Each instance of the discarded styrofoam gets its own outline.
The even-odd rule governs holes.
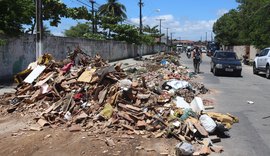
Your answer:
[[[132,83],[132,81],[128,79],[124,79],[119,81],[121,89],[126,90],[127,90],[131,87]]]
[[[206,131],[210,133],[214,132],[217,125],[216,124],[212,118],[207,115],[203,114],[205,115],[201,115],[199,119],[202,125],[206,130]]]
[[[172,87],[173,89],[177,90],[183,88],[187,88],[189,86],[189,82],[185,81],[178,80],[174,79],[172,79],[168,81],[167,84],[168,85]]]
[[[172,124],[176,127],[179,128],[181,124],[181,122],[177,121],[176,121]]]
[[[25,79],[24,82],[31,83],[45,70],[46,66],[42,65],[38,65]]]
[[[71,113],[69,111],[65,113],[67,114],[64,115],[64,119],[69,120],[73,119],[72,118]]]
[[[189,104],[185,101],[183,97],[181,97],[177,96],[175,100],[174,100],[176,104],[176,107],[180,108],[187,109],[191,108]]]
[[[196,112],[205,111],[205,110],[202,99],[199,97],[195,97],[191,103],[190,105],[193,111]]]

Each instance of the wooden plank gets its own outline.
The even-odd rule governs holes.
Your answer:
[[[80,76],[77,81],[82,82],[90,83],[89,82],[91,81],[93,73],[94,74],[96,70],[96,69],[92,69],[88,70],[85,70]]]
[[[221,139],[215,135],[211,135],[213,136],[209,136],[209,139],[214,143],[221,142]]]
[[[126,108],[136,111],[139,111],[137,112],[142,111],[141,108],[136,107],[131,105],[126,105]]]
[[[203,128],[205,127],[203,127],[198,123],[193,123],[193,124],[198,131],[202,136],[208,136],[208,132]]]

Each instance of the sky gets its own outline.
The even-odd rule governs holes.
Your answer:
[[[207,40],[211,40],[212,28],[215,21],[225,13],[226,13],[231,9],[237,8],[238,4],[235,0],[142,0],[144,4],[143,11],[143,25],[149,25],[152,27],[160,24],[157,19],[163,19],[161,25],[162,33],[167,34],[167,29],[168,27],[169,37],[172,32],[173,39],[192,40],[206,40],[206,31],[207,33]],[[117,0],[121,3],[126,6],[127,11],[126,13],[128,17],[127,22],[139,27],[139,8],[138,4],[139,0]],[[75,25],[79,22],[85,22],[82,20],[75,20],[63,18],[60,23],[58,27],[50,27],[51,32],[55,35],[63,36],[63,31],[70,28],[70,27]],[[89,0],[63,0],[61,1],[70,7],[86,6],[91,11]],[[95,8],[105,3],[108,0],[95,0],[96,4]],[[45,25],[50,25],[45,22]]]

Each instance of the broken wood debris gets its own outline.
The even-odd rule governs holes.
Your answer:
[[[43,63],[42,59],[37,67],[30,73],[25,81],[18,85],[16,93],[10,96],[6,95],[2,96],[0,100],[10,101],[10,104],[5,106],[8,113],[28,113],[34,116],[37,122],[41,127],[32,127],[31,130],[39,131],[45,126],[56,127],[60,125],[67,125],[70,132],[86,131],[94,133],[99,133],[109,131],[122,131],[126,138],[135,138],[129,135],[134,134],[158,138],[171,136],[181,141],[187,141],[191,144],[203,144],[203,140],[208,137],[211,142],[207,145],[202,145],[200,149],[195,153],[204,154],[210,154],[211,150],[218,153],[222,151],[222,147],[212,145],[212,143],[219,142],[221,138],[217,136],[220,130],[209,134],[199,121],[200,115],[207,114],[216,122],[230,128],[233,123],[238,122],[238,119],[230,114],[223,114],[212,112],[204,112],[204,108],[200,113],[190,108],[179,108],[174,102],[175,97],[183,97],[186,104],[190,103],[193,99],[201,94],[207,93],[208,89],[202,84],[193,81],[185,67],[179,65],[179,56],[172,53],[157,55],[147,61],[138,70],[129,70],[125,71],[121,68],[121,64],[114,65],[110,65],[98,55],[91,57],[82,52],[79,48],[69,55],[68,61],[57,62],[50,59]],[[113,139],[106,139],[107,146],[115,146]],[[172,81],[178,86],[171,86],[166,83]],[[165,66],[160,63],[164,58],[167,62]],[[83,55],[76,59],[79,53]],[[30,110],[37,110],[31,114]]]

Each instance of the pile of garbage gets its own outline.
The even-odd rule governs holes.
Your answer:
[[[79,49],[77,49],[69,55],[68,59],[58,62],[54,60],[49,54],[45,54],[35,62],[30,64],[26,70],[16,75],[16,80],[21,83],[17,86],[15,94],[6,94],[1,97],[1,103],[9,114],[14,112],[33,116],[36,121],[40,126],[40,129],[45,126],[55,128],[65,124],[71,132],[80,131],[88,131],[94,133],[98,133],[101,131],[121,131],[129,135],[133,134],[142,135],[149,137],[174,137],[182,142],[175,147],[178,154],[192,153],[196,155],[210,154],[211,151],[220,153],[224,148],[214,145],[215,142],[219,142],[221,137],[229,137],[228,131],[231,127],[233,123],[238,122],[237,118],[229,114],[223,114],[205,111],[205,107],[202,100],[198,95],[207,93],[208,91],[203,84],[193,82],[190,74],[185,67],[180,65],[178,56],[171,53],[156,55],[146,61],[142,66],[138,66],[126,69],[121,68],[121,64],[110,65],[99,56],[91,57],[87,55]]]

